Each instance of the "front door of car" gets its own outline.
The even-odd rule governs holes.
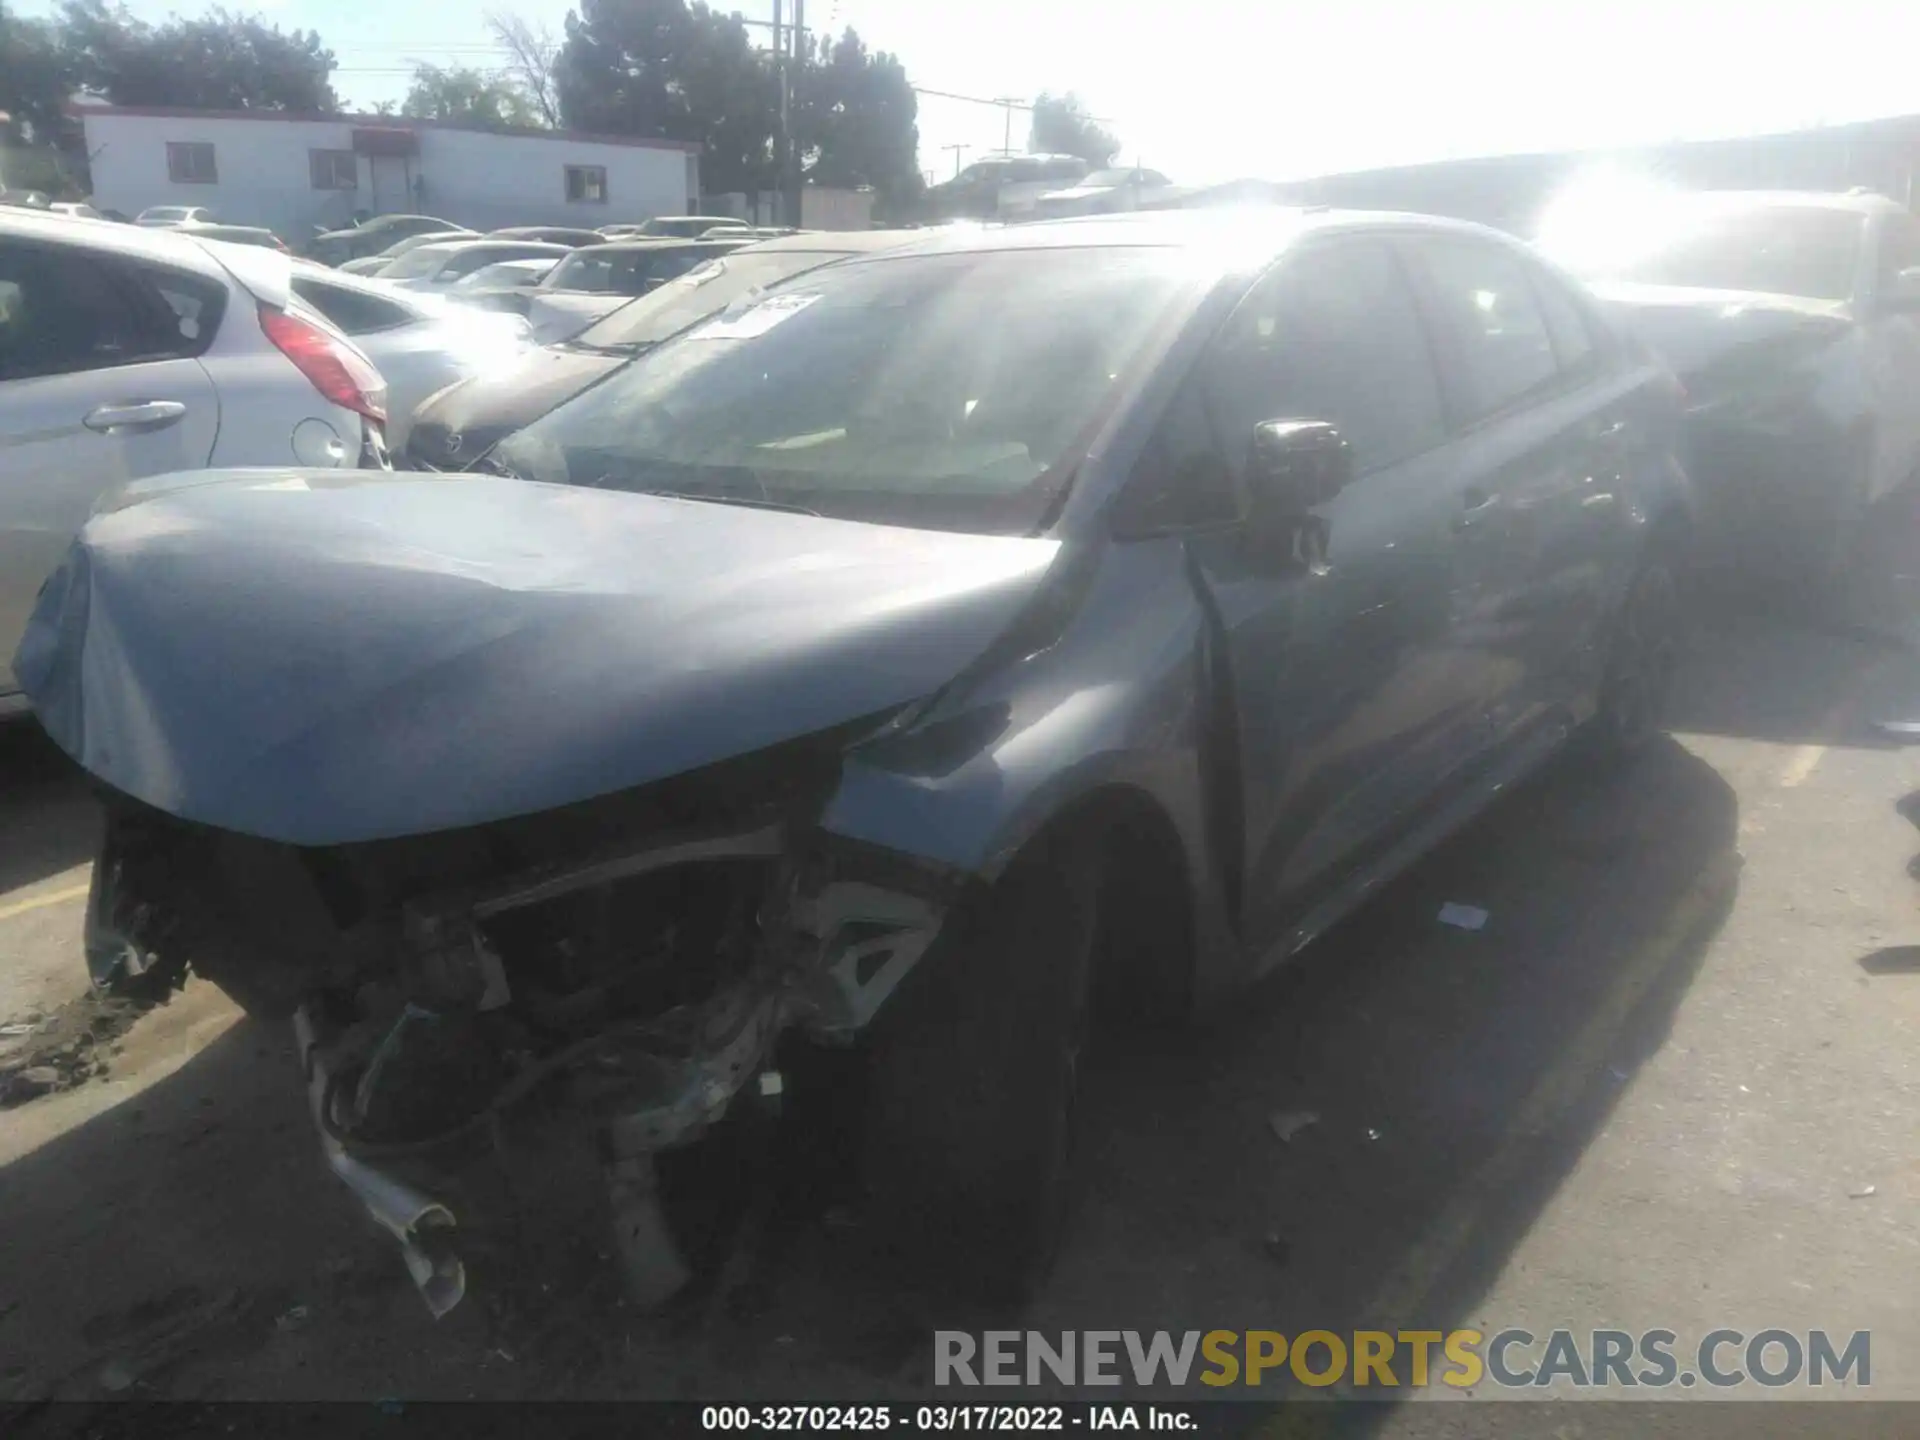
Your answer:
[[[1264,420],[1307,419],[1335,424],[1352,448],[1354,480],[1320,509],[1325,551],[1304,565],[1252,547],[1246,529],[1197,535],[1189,541],[1207,603],[1218,621],[1231,687],[1242,819],[1243,930],[1256,947],[1282,937],[1290,920],[1431,802],[1478,749],[1485,729],[1477,697],[1456,658],[1453,635],[1456,529],[1466,482],[1447,431],[1431,341],[1400,260],[1384,238],[1354,235],[1311,242],[1248,292],[1195,372],[1188,436],[1207,435],[1243,492],[1253,430]]]
[[[205,466],[219,428],[215,389],[196,358],[173,352],[203,348],[178,328],[186,318],[167,309],[165,298],[139,270],[120,269],[77,247],[29,245],[0,239],[0,695],[17,689],[10,663],[43,581],[55,569],[103,491],[142,476]],[[216,299],[221,287],[183,278],[181,304],[194,303],[187,291],[201,285]]]
[[[1872,266],[1872,291],[1862,307],[1867,370],[1877,428],[1873,489],[1875,498],[1906,482],[1920,467],[1920,314],[1887,304],[1895,278],[1903,270],[1920,267],[1920,221],[1904,214],[1887,216],[1882,223]]]

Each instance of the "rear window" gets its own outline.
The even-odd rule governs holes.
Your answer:
[[[381,272],[383,278],[394,279],[420,278],[435,274],[446,261],[450,252],[444,247],[433,245],[424,245],[409,251],[395,259]]]
[[[411,322],[416,317],[404,307],[386,299],[303,276],[295,276],[290,286],[298,296],[349,336],[363,335],[396,328]]]
[[[630,250],[579,250],[561,262],[543,283],[546,289],[639,296],[660,284],[684,274],[712,256],[714,251],[662,247]]]

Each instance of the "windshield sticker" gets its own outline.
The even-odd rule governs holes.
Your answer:
[[[765,334],[775,326],[811,305],[820,297],[816,294],[786,294],[769,297],[734,315],[722,314],[689,335],[688,339],[719,339],[752,338]]]

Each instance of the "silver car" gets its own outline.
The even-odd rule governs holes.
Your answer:
[[[375,363],[388,385],[389,448],[404,446],[415,409],[423,400],[455,382],[511,368],[530,346],[530,331],[524,319],[449,304],[440,296],[409,292],[380,281],[351,276],[310,262],[296,262],[291,283],[294,294],[332,321]]]
[[[79,222],[60,216],[0,210],[0,714],[26,708],[8,664],[42,582],[103,495],[146,477],[213,466],[353,467],[385,464],[386,385],[366,356],[290,285],[291,261],[272,250],[191,239],[179,231]]]

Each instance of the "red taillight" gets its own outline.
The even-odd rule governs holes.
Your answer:
[[[259,314],[262,331],[328,401],[383,424],[386,419],[386,383],[368,360],[350,344],[290,312],[262,305]]]

